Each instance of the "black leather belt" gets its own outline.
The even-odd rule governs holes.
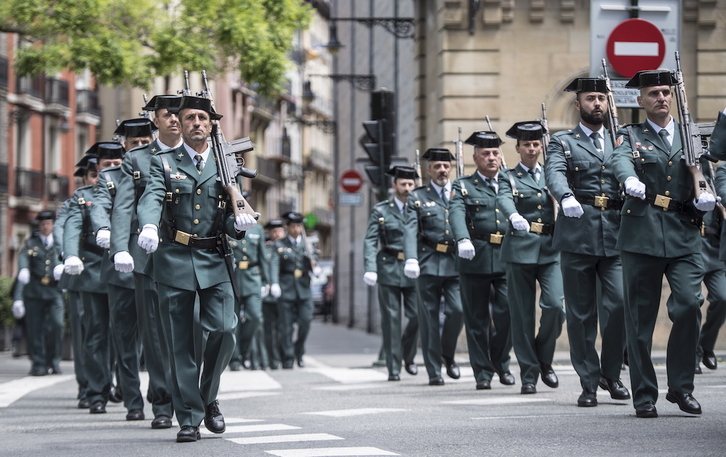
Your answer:
[[[419,234],[419,240],[428,246],[434,248],[437,252],[444,253],[452,253],[456,251],[456,246],[451,244],[447,244],[437,243],[427,237],[423,235]]]
[[[685,213],[685,205],[683,202],[675,200],[670,197],[657,194],[646,193],[645,201],[652,205],[663,209],[664,211],[667,210],[675,211],[681,213]]]
[[[89,240],[90,235],[88,235],[84,240],[82,244],[82,248],[85,250],[100,256],[103,256],[105,250],[99,246],[94,242]]]
[[[381,250],[396,257],[399,260],[405,260],[403,251],[399,250],[397,250],[387,247],[385,247]]]
[[[162,223],[162,229],[165,233],[166,237],[179,244],[191,247],[197,249],[214,249],[217,245],[217,237],[200,237],[181,231]]]
[[[720,231],[716,228],[704,225],[702,225],[701,230],[701,235],[704,236],[708,235],[718,237],[720,236]]]
[[[473,237],[475,239],[484,241],[488,242],[492,244],[500,245],[505,235],[498,232],[496,233],[492,233],[474,234]]]
[[[576,195],[577,199],[580,203],[590,205],[594,207],[599,208],[604,211],[606,209],[611,209],[620,210],[622,207],[622,200],[618,198],[614,198],[599,196],[592,196]]]
[[[530,226],[529,233],[534,233],[540,235],[552,235],[554,231],[554,224],[547,224],[536,222],[529,222]]]
[[[30,276],[37,279],[44,285],[56,285],[57,281],[51,276],[42,276],[32,271],[31,270],[30,275]]]

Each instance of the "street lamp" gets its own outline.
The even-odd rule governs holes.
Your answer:
[[[331,18],[329,25],[329,42],[326,46],[331,53],[335,53],[343,46],[337,38],[337,21],[350,21],[359,23],[371,28],[375,25],[383,26],[388,32],[399,38],[406,38],[415,39],[415,18],[405,18],[385,17],[381,18],[367,17],[356,18],[350,17],[344,17],[342,18]]]

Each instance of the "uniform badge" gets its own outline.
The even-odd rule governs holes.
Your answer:
[[[423,206],[426,207],[432,207],[436,206],[436,202],[432,201],[428,201],[430,202],[424,202]]]
[[[619,136],[616,140],[616,147],[621,145],[622,144],[624,140],[623,136]]]
[[[187,175],[183,175],[178,171],[173,175],[171,175],[171,178],[178,180],[187,179],[188,176]]]

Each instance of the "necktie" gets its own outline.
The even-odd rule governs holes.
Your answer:
[[[448,202],[448,197],[446,192],[446,188],[442,188],[441,190],[441,194],[440,195],[442,200],[446,205]]]
[[[593,142],[593,144],[598,151],[602,151],[602,144],[600,140],[600,134],[597,132],[592,132],[590,136]]]
[[[532,168],[527,172],[531,175],[535,182],[539,182],[539,177],[537,173],[536,174],[536,169]]]
[[[665,129],[661,129],[658,133],[661,139],[666,147],[666,149],[670,149],[671,145],[671,144],[668,137],[669,135],[668,131]]]
[[[487,181],[487,186],[496,193],[497,191],[497,186],[495,180],[492,178],[487,178],[486,183]]]
[[[199,173],[201,173],[202,172],[204,167],[203,158],[200,154],[197,154],[195,157],[196,163],[196,167]]]

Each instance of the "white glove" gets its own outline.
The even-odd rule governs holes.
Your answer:
[[[257,224],[257,220],[251,215],[244,213],[240,213],[235,218],[234,227],[236,231],[246,231],[252,228]]]
[[[270,286],[266,284],[261,287],[261,298],[266,298],[270,293]]]
[[[64,271],[64,264],[60,264],[53,268],[53,276],[56,281],[59,281]]]
[[[152,224],[146,224],[139,235],[138,240],[138,244],[142,249],[146,250],[147,254],[153,253],[157,250],[159,241],[158,232],[157,227]]]
[[[515,213],[510,216],[510,220],[514,229],[520,231],[530,231],[530,225],[526,219],[518,213]]]
[[[375,286],[377,282],[378,276],[376,272],[366,272],[363,277],[365,284],[371,287]]]
[[[24,284],[28,284],[28,283],[30,279],[30,273],[28,268],[22,268],[18,273],[18,274],[17,278],[20,283]]]
[[[124,273],[128,273],[133,271],[134,267],[134,261],[132,256],[126,251],[118,251],[114,256],[114,264],[115,270]]]
[[[23,300],[14,300],[12,306],[12,312],[15,319],[20,319],[24,317],[25,313],[25,309]]]
[[[272,284],[270,287],[270,295],[274,298],[279,298],[281,295],[281,289],[279,284]]]
[[[645,184],[641,182],[638,178],[631,176],[626,179],[624,183],[625,189],[626,194],[643,200],[645,199],[645,190],[646,192]]]
[[[716,200],[714,196],[709,192],[703,192],[698,199],[694,199],[693,203],[696,208],[697,209],[705,212],[710,211],[714,209],[716,204]]]
[[[96,236],[96,244],[100,247],[107,250],[110,246],[110,234],[111,236],[110,230],[106,229],[99,229]]]
[[[83,271],[84,267],[83,263],[80,258],[74,256],[70,256],[64,260],[64,272],[70,275],[79,275]]]
[[[580,218],[584,214],[584,210],[580,204],[574,196],[569,196],[562,200],[561,205],[563,212],[564,216],[569,217]]]
[[[414,279],[418,278],[420,274],[420,270],[419,263],[417,259],[406,259],[404,267],[404,275],[409,278]]]
[[[321,267],[317,265],[313,268],[312,272],[314,276],[319,277],[322,273],[323,271]]]
[[[458,256],[464,259],[468,260],[472,260],[475,255],[475,247],[469,239],[463,239],[458,242]]]

